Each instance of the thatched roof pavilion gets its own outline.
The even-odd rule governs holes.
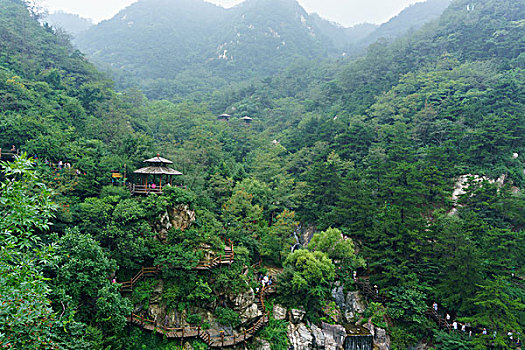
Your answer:
[[[167,166],[174,163],[167,159],[161,157],[158,153],[157,156],[143,161],[149,165],[145,167],[134,171],[135,177],[134,175],[135,181],[130,186],[132,194],[143,194],[156,193],[161,194],[163,186],[173,186],[173,177],[175,176],[184,175],[180,172]]]

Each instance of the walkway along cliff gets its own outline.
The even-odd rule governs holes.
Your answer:
[[[265,298],[266,294],[274,292],[274,288],[266,287],[260,288],[256,303],[259,310],[263,314],[253,324],[251,327],[245,330],[239,335],[225,335],[222,331],[217,334],[213,334],[208,330],[204,330],[200,327],[190,326],[173,328],[160,325],[157,320],[152,320],[133,313],[127,317],[127,321],[144,329],[166,337],[180,339],[181,343],[185,338],[198,338],[205,342],[209,347],[217,348],[228,347],[243,343],[250,339],[262,328],[269,322],[269,312],[266,308],[265,303]],[[207,270],[218,267],[222,265],[231,265],[234,260],[234,250],[233,245],[229,239],[223,253],[225,254],[208,261],[201,261],[192,270]],[[135,284],[139,281],[147,277],[153,277],[162,271],[162,266],[156,266],[154,267],[144,267],[129,281],[123,282],[121,288],[121,292],[132,292]]]

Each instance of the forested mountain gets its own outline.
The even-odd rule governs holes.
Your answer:
[[[416,30],[433,20],[439,18],[444,11],[450,4],[453,0],[426,0],[428,1],[416,3],[404,9],[401,13],[380,26],[376,30],[361,41],[358,45],[366,47],[381,38],[396,38],[410,30]]]
[[[400,20],[386,24],[377,30],[374,25],[365,24],[350,28],[345,28],[320,18],[317,14],[310,15],[294,0],[248,0],[230,9],[225,9],[200,0],[180,0],[174,1],[152,0],[142,0],[123,10],[110,20],[101,22],[78,37],[75,42],[91,59],[104,69],[111,71],[120,86],[128,87],[137,82],[150,98],[168,98],[212,91],[236,82],[275,75],[293,62],[299,60],[312,60],[341,57],[361,51],[365,44],[383,35],[393,37],[401,35],[410,28],[419,26],[438,16],[442,11],[447,0],[435,0],[409,8],[400,15]],[[395,24],[403,20],[403,25]]]
[[[45,17],[44,21],[55,28],[59,28],[65,31],[70,34],[74,37],[80,33],[90,28],[93,24],[92,20],[81,17],[78,15],[67,13],[62,11],[58,11],[53,13],[46,16]]]
[[[525,328],[525,194],[525,35],[525,3],[513,0],[454,0],[438,20],[403,38],[376,42],[361,58],[324,62],[301,58],[276,70],[274,76],[226,86],[203,69],[169,70],[169,64],[201,64],[200,55],[187,57],[173,49],[163,73],[171,79],[155,81],[158,95],[180,96],[174,101],[147,99],[139,89],[115,92],[111,81],[95,69],[61,32],[41,23],[22,0],[0,0],[0,144],[3,156],[13,146],[29,155],[0,163],[0,347],[19,349],[175,349],[181,341],[159,336],[125,322],[132,312],[161,327],[186,327],[239,337],[257,321],[245,312],[262,313],[273,304],[302,316],[277,319],[275,311],[248,343],[256,349],[263,340],[273,349],[284,350],[301,337],[309,350],[318,347],[317,325],[348,323],[383,329],[393,349],[406,349],[422,343],[438,349],[511,349]],[[318,29],[293,1],[251,1],[228,11],[203,2],[188,1],[185,12],[150,9],[151,20],[141,20],[147,1],[139,2],[97,28],[108,26],[122,42],[137,23],[148,36],[160,33],[154,25],[179,15],[182,23],[187,14],[213,21],[228,15],[232,23],[209,35],[208,40],[225,43],[233,57],[258,60],[244,52],[261,35],[269,42],[297,36],[313,47],[306,55],[327,55],[326,29]],[[128,175],[157,153],[173,161],[173,168],[183,173],[175,179],[184,187],[165,186],[162,195],[134,196],[111,175]],[[448,331],[428,317],[431,305],[439,304],[438,313],[468,327],[468,332]],[[181,100],[182,85],[199,80],[202,91],[221,85],[204,100]],[[371,300],[364,311],[350,310],[345,293],[363,289],[366,284]],[[256,70],[234,71],[231,59],[215,59],[203,63],[223,75],[229,69],[239,76],[257,76]],[[275,273],[275,293],[264,300],[256,275]],[[230,246],[235,248],[234,261],[227,261],[229,268],[214,268],[200,262],[207,257],[223,259]],[[199,28],[187,20],[184,31],[174,30],[168,34],[190,48],[193,43],[183,36],[195,34]],[[191,220],[177,228],[162,223],[175,211]],[[129,295],[120,290],[121,281],[130,281],[139,276]],[[165,55],[152,46],[133,46],[137,52]],[[205,337],[189,339],[194,349],[206,349]],[[299,50],[299,42],[286,56],[276,49],[276,62]],[[261,15],[277,7],[273,23]],[[155,276],[140,275],[144,267],[153,267]],[[220,41],[231,34],[241,33],[238,41]],[[354,272],[370,281],[357,283],[352,277]],[[216,119],[224,111],[232,115],[229,121]],[[254,119],[250,124],[239,119],[247,114]],[[266,34],[271,27],[281,38]],[[126,61],[137,72],[142,68]],[[251,300],[240,308],[239,300]]]

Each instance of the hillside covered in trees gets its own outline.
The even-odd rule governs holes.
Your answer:
[[[199,78],[207,84],[206,98],[183,98],[175,84],[184,84],[179,71],[169,70],[171,83],[156,82],[168,100],[154,100],[138,89],[116,90],[112,81],[96,69],[62,32],[39,22],[39,14],[22,0],[0,0],[0,146],[2,150],[0,205],[0,347],[18,349],[176,349],[182,342],[141,329],[146,318],[165,328],[195,329],[210,335],[190,338],[193,349],[204,349],[225,334],[232,340],[250,334],[249,345],[259,349],[259,341],[279,350],[297,346],[297,329],[359,324],[384,330],[392,349],[406,349],[420,343],[436,349],[511,349],[524,329],[525,311],[524,267],[525,229],[525,4],[520,0],[454,0],[438,19],[394,41],[378,39],[362,57],[317,61],[328,51],[320,33],[308,45],[323,54],[305,60],[267,54],[279,64],[272,76],[241,82],[254,71],[234,68],[240,80],[219,87],[211,76],[224,74],[226,67],[210,65]],[[131,174],[157,154],[173,161],[172,168],[182,172],[160,195],[134,196],[111,174]],[[361,290],[369,300],[365,309],[351,314],[337,295]],[[443,318],[446,314],[469,331],[448,330],[428,315],[436,303]],[[261,290],[260,276],[272,276],[271,294]],[[195,11],[201,14],[224,10],[202,3]],[[174,61],[195,64],[195,57],[172,56]],[[111,30],[116,41],[122,33],[118,26]],[[144,277],[144,267],[155,267],[154,273]],[[234,11],[261,3],[251,0]],[[291,310],[285,318],[278,317],[279,309]],[[253,69],[266,72],[267,66],[255,64]],[[138,11],[145,1],[127,10]],[[305,341],[304,349],[319,346]],[[118,16],[104,26],[117,25]],[[229,121],[216,116],[228,112]],[[261,58],[246,51],[247,58]],[[252,123],[241,120],[250,115]]]
[[[247,0],[232,8],[226,9],[201,0],[180,0],[174,1],[152,0],[141,0],[121,11],[111,19],[103,22],[76,36],[75,44],[104,70],[108,70],[115,78],[120,87],[140,87],[149,98],[173,99],[188,98],[203,100],[212,92],[242,81],[258,80],[280,73],[293,62],[307,61],[309,65],[326,58],[340,58],[361,53],[366,46],[381,37],[396,38],[411,29],[418,28],[441,14],[450,0],[434,0],[411,6],[395,18],[378,28],[374,25],[364,24],[349,28],[345,28],[322,18],[315,14],[309,15],[296,0]]]

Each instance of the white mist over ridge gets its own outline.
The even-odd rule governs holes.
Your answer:
[[[360,0],[297,0],[309,13],[317,13],[322,17],[347,27],[366,22],[380,24],[385,22],[396,15],[406,7],[417,2],[421,2],[421,0],[371,0],[364,2]],[[99,0],[43,0],[41,5],[51,13],[61,10],[68,13],[77,14],[83,17],[92,19],[96,23],[111,18],[121,10],[126,7],[138,1],[136,0],[113,0],[109,1]],[[212,3],[228,8],[234,6],[243,2],[243,0],[205,0]]]

